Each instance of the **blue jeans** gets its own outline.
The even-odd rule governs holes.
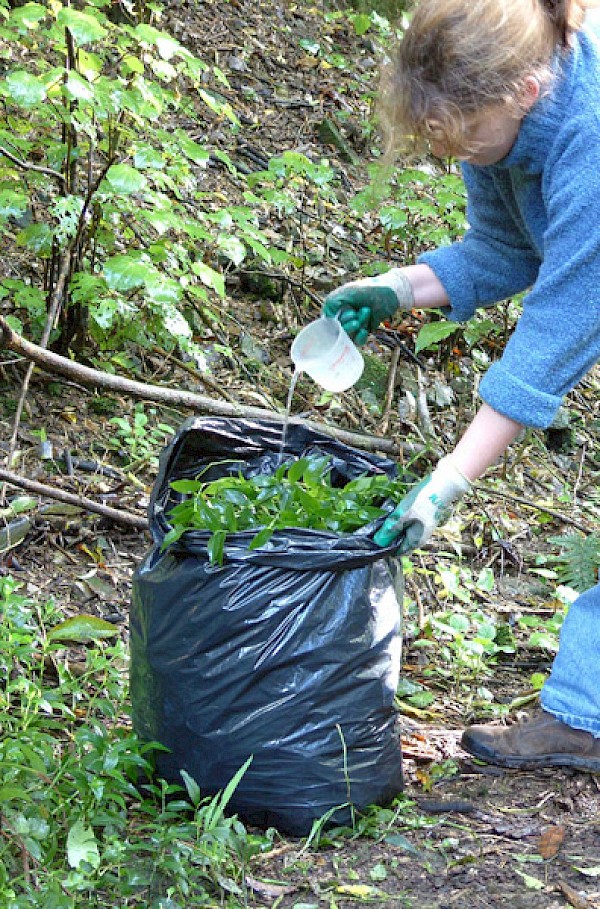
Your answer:
[[[541,703],[543,708],[571,727],[587,731],[600,739],[600,583],[578,597],[570,607],[561,630],[559,651],[553,663],[551,674],[541,690]]]

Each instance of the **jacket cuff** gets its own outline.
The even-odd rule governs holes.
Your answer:
[[[551,425],[563,400],[562,396],[552,395],[530,385],[513,375],[505,369],[500,361],[491,365],[480,384],[479,391],[481,398],[496,411],[524,425],[536,428],[546,428]]]
[[[468,321],[474,314],[477,308],[477,299],[474,285],[460,250],[460,243],[456,243],[450,246],[429,251],[420,255],[417,259],[418,264],[425,264],[430,267],[442,284],[450,301],[450,305],[442,310],[445,316],[452,321],[459,322]]]

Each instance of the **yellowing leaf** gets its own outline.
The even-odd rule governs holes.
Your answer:
[[[380,895],[380,892],[377,888],[362,884],[346,884],[337,886],[336,891],[340,894],[363,900],[369,900]]]
[[[120,631],[112,624],[95,616],[85,615],[78,615],[56,625],[49,631],[47,636],[50,641],[63,641],[84,643],[116,636]]]

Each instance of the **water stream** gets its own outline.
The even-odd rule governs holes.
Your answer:
[[[293,396],[295,391],[296,385],[301,374],[301,371],[296,368],[291,379],[286,405],[282,429],[282,434],[278,457],[278,464],[282,463],[285,446],[287,438],[288,427],[290,415]]]

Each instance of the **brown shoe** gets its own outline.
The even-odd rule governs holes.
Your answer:
[[[466,729],[461,740],[461,747],[474,756],[488,762],[509,768],[522,769],[531,769],[555,766],[566,766],[589,771],[600,771],[600,738],[595,738],[591,733],[573,728],[556,719],[553,715],[541,710],[510,726],[476,725]]]

